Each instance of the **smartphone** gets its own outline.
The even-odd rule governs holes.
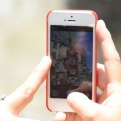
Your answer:
[[[94,101],[96,101],[96,78],[97,50],[97,44],[95,31],[97,19],[97,15],[95,12],[86,10],[51,10],[47,15],[47,21],[46,19],[47,24],[46,33],[47,33],[46,48],[46,54],[51,57],[52,61],[51,69],[50,70],[47,76],[46,83],[46,102],[47,108],[51,111],[56,111],[73,112],[73,111],[69,106],[66,100],[68,95],[73,92],[79,92],[83,93],[90,99]]]

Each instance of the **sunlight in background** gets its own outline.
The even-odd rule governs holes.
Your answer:
[[[41,59],[45,54],[45,43],[46,39],[45,32],[46,15],[49,10],[57,8],[64,8],[64,0],[56,1],[58,0],[50,0],[52,1],[46,0],[0,0],[0,94],[4,94],[8,95],[12,92],[20,85],[24,82],[31,73],[35,67],[39,62]],[[51,113],[46,109],[45,100],[45,82],[38,91],[33,101],[21,112],[20,117],[25,117],[37,119],[44,121],[49,121],[53,120],[54,114],[55,113]]]

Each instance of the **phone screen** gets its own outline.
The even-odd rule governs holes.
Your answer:
[[[55,25],[51,25],[50,28],[50,54],[52,61],[52,65],[50,71],[50,97],[53,98],[62,98],[66,99],[69,93],[74,92],[79,92],[83,93],[88,96],[88,98],[92,99],[92,70],[93,64],[92,66],[93,58],[93,29],[92,27],[80,26],[65,26]]]

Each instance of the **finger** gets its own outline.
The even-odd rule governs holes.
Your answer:
[[[66,113],[61,112],[57,112],[55,116],[54,121],[67,121],[66,118]]]
[[[104,65],[98,63],[97,65],[98,75],[98,79],[97,84],[100,89],[104,91],[106,88],[108,83],[107,78],[105,72],[105,70]]]
[[[35,93],[43,81],[44,81],[47,74],[49,70],[51,65],[51,61],[49,57],[48,58],[47,56],[43,58],[38,66],[36,67],[34,71],[29,77],[16,91],[6,98],[7,103],[9,104],[10,110],[14,111],[13,112],[13,113],[17,113],[18,114],[32,99]]]
[[[88,81],[83,81],[78,88],[74,89],[73,92],[77,92],[86,93],[90,93],[92,90],[92,82]]]
[[[121,79],[121,67],[120,58],[118,53],[113,42],[112,37],[111,39],[111,35],[110,33],[106,27],[104,22],[101,20],[100,19],[97,23],[96,31],[99,41],[100,39],[100,44],[103,57],[104,61],[105,69],[107,76],[108,81],[111,82],[116,82],[116,79],[118,83]]]
[[[69,113],[57,112],[55,117],[54,120],[55,121],[84,121],[82,119],[78,114],[74,113]]]
[[[93,117],[95,113],[97,113],[100,107],[100,105],[95,103],[91,100],[88,99],[84,94],[76,92],[74,92],[70,94],[69,95],[67,98],[67,100],[70,106],[74,111],[78,113],[83,120],[85,119],[85,121],[88,119],[89,121],[91,118],[91,121],[93,120],[94,121],[93,118],[95,117]]]
[[[102,92],[104,93],[99,94],[97,98],[97,103],[102,104],[110,94],[109,93],[107,89]]]

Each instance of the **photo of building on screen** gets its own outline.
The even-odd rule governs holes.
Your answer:
[[[51,92],[51,97],[60,98],[66,98],[69,93],[74,89],[78,87],[83,81],[92,81],[92,67],[90,68],[88,67],[89,63],[87,66],[87,59],[88,53],[86,56],[86,50],[83,46],[80,41],[83,39],[87,39],[86,34],[86,32],[81,32],[83,33],[78,32],[66,31],[52,31],[51,36],[51,52],[52,64],[50,74]],[[90,58],[90,66],[92,66],[92,58]],[[81,36],[81,39],[80,38]]]

